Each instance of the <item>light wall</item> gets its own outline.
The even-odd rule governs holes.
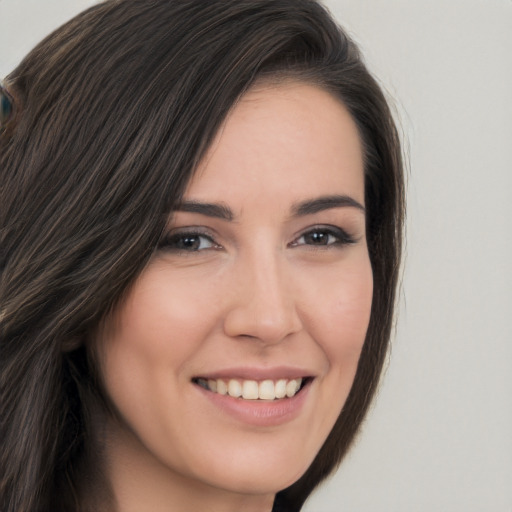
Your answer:
[[[360,44],[370,66],[395,101],[410,162],[407,255],[399,319],[388,369],[377,400],[356,444],[336,476],[308,501],[305,512],[512,512],[512,208],[510,198],[512,187],[511,151],[512,147],[512,0],[330,0],[325,3]],[[4,76],[43,35],[94,1],[81,0],[0,0],[0,76]]]

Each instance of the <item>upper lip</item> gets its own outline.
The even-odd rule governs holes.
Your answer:
[[[237,367],[227,368],[199,374],[194,378],[214,379],[230,379],[253,380],[260,381],[264,380],[295,379],[314,376],[314,372],[309,369],[299,367],[285,366],[276,366],[272,367]]]

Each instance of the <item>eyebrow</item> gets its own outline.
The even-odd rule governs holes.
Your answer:
[[[298,203],[292,206],[292,216],[298,217],[317,213],[329,209],[343,207],[350,207],[358,209],[364,213],[366,208],[360,203],[351,197],[346,195],[328,195]]]
[[[205,203],[197,201],[192,201],[188,200],[180,203],[175,209],[175,211],[179,211],[192,213],[196,213],[210,217],[231,221],[234,219],[234,215],[231,209],[227,206],[220,203]]]
[[[363,205],[351,197],[346,195],[331,195],[307,200],[294,204],[291,209],[292,217],[300,217],[313,214],[330,209],[344,207],[350,207],[358,209],[364,213],[365,209]],[[200,214],[209,217],[217,218],[228,221],[233,221],[235,217],[234,213],[228,206],[221,203],[207,203],[191,200],[187,200],[180,203],[174,210],[177,211]]]

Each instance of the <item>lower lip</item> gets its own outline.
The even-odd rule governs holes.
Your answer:
[[[257,400],[246,400],[212,392],[196,385],[198,389],[215,407],[223,413],[243,423],[261,427],[266,427],[277,426],[288,422],[298,417],[303,407],[309,393],[311,382],[308,382],[296,395],[290,398],[280,399],[271,401]]]

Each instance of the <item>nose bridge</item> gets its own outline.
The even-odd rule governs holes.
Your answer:
[[[254,338],[266,343],[276,343],[284,339],[287,335],[296,332],[300,329],[300,320],[298,316],[292,289],[291,278],[284,255],[277,250],[261,250],[250,252],[238,260],[235,274],[237,282],[235,287],[237,291],[233,296],[225,321],[225,331],[231,336],[242,336]]]

